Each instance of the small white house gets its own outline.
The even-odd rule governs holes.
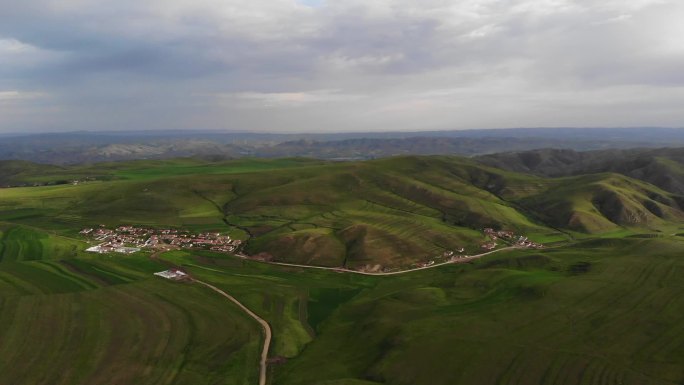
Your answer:
[[[154,273],[154,275],[162,277],[167,279],[174,280],[178,280],[186,278],[188,275],[184,272],[178,269],[172,269],[168,270]]]

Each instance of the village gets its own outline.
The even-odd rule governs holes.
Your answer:
[[[107,253],[114,252],[126,254],[137,252],[144,248],[154,249],[162,247],[174,246],[178,248],[208,250],[219,252],[235,252],[241,244],[240,240],[233,239],[229,236],[218,233],[209,232],[195,234],[188,231],[173,229],[159,229],[129,226],[120,226],[114,229],[108,229],[103,224],[96,228],[85,228],[79,233],[100,242],[97,246],[90,247],[86,251],[98,253]]]
[[[506,247],[510,247],[534,249],[542,249],[545,245],[531,241],[525,236],[516,234],[515,232],[506,230],[495,230],[492,228],[484,228],[483,233],[488,240],[479,246],[485,252],[495,251],[500,244]],[[465,253],[465,248],[460,247],[455,250],[444,251],[442,254],[427,261],[415,263],[411,267],[418,268],[422,268],[432,266],[436,264],[453,263],[464,261],[472,258],[472,256]]]
[[[110,229],[101,224],[98,228],[85,228],[80,233],[100,243],[87,249],[88,252],[101,253],[114,253],[130,254],[145,249],[160,249],[169,248],[205,250],[228,253],[233,253],[239,257],[270,262],[272,257],[265,253],[250,256],[240,253],[239,247],[242,242],[220,233],[208,232],[195,234],[188,231],[173,229],[160,229],[131,226],[120,226],[114,229]],[[485,254],[496,250],[499,246],[520,248],[543,249],[544,245],[529,240],[526,236],[519,235],[512,231],[485,228],[482,230],[487,240],[479,246]],[[424,268],[439,264],[464,262],[483,254],[471,255],[466,252],[464,247],[459,247],[453,250],[445,251],[441,254],[411,265],[412,268]],[[365,266],[357,269],[362,272],[376,272],[389,273],[397,270],[376,265],[375,266]],[[162,277],[169,279],[184,279],[185,276],[169,269]]]
[[[496,248],[498,239],[509,245],[524,248],[542,249],[544,245],[531,241],[526,236],[514,234],[514,232],[501,230],[498,231],[491,228],[485,228],[483,231],[486,236],[490,239],[490,242],[486,242],[480,246],[485,250],[492,250]]]

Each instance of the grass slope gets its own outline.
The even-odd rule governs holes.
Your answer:
[[[252,384],[256,381],[261,335],[259,326],[229,302],[200,285],[168,282],[151,275],[170,264],[181,265],[195,276],[225,290],[269,322],[275,335],[270,355],[281,359],[269,369],[272,384],[417,384],[679,384],[684,382],[684,303],[680,278],[684,268],[678,197],[646,183],[612,173],[552,179],[501,171],[455,157],[409,157],[359,163],[309,163],[241,172],[219,172],[210,164],[160,177],[147,170],[127,171],[127,164],[116,164],[119,179],[81,184],[0,190],[0,384]],[[144,252],[131,255],[96,255],[83,253],[86,243],[76,234],[80,227],[101,222],[226,229],[253,234],[248,247],[254,252],[269,252],[281,259],[324,265],[408,264],[454,245],[481,242],[480,226],[506,227],[550,240],[566,231],[575,239],[559,247],[501,253],[468,264],[452,265],[398,276],[376,277],[269,265],[208,252],[169,252],[158,262]],[[572,227],[571,216],[584,216],[583,227]]]
[[[162,270],[164,265],[148,260],[145,255],[130,256],[70,255],[58,260],[39,260],[41,248],[22,247],[14,250],[15,259],[0,262],[0,341],[0,382],[4,384],[110,384],[115,383],[162,384],[251,384],[256,382],[260,329],[240,310],[203,288],[195,285],[172,284],[153,277],[152,272]],[[38,236],[42,244],[61,243],[59,239],[42,234]],[[8,233],[18,242],[27,239],[25,232],[18,237],[16,228]]]
[[[678,194],[684,194],[684,148],[662,148],[658,149],[604,150],[580,152],[569,150],[547,149],[519,152],[500,153],[476,157],[478,162],[499,168],[513,171],[545,176],[568,176],[608,172],[617,173],[633,178],[643,180],[671,193]]]
[[[679,255],[683,244],[677,237],[586,240],[569,247],[543,251],[524,251],[489,257],[468,265],[455,265],[401,276],[371,277],[270,266],[209,253],[191,254],[174,251],[163,258],[186,267],[196,276],[228,291],[272,324],[275,339],[270,356],[286,357],[287,363],[271,366],[272,383],[285,384],[606,384],[678,384],[684,379],[681,369],[684,362],[684,332],[680,320],[684,309],[678,272],[684,271]],[[161,266],[143,256],[97,256],[78,256],[79,271],[38,266],[41,260],[0,263],[0,321],[4,326],[0,331],[0,380],[4,383],[40,384],[181,383],[254,384],[260,337],[258,327],[223,299],[195,284],[175,284],[149,276]],[[120,276],[128,279],[106,283],[93,275],[101,268],[109,271],[99,276]]]
[[[331,163],[293,159],[272,161],[246,160],[212,163],[188,159],[169,161],[142,161],[88,166],[88,172],[107,175],[113,180],[81,184],[0,190],[0,220],[51,227],[57,231],[72,231],[80,226],[131,224],[170,226],[201,229],[230,229],[233,235],[248,240],[246,252],[267,254],[278,260],[327,266],[366,267],[405,266],[434,259],[445,251],[465,247],[467,253],[476,253],[483,240],[482,227],[510,229],[542,241],[564,239],[563,232],[606,233],[632,227],[655,229],[681,220],[680,197],[639,181],[613,174],[600,174],[570,178],[552,179],[513,173],[481,165],[467,159],[451,157],[400,157],[367,162]]]
[[[545,223],[587,233],[601,233],[616,230],[621,227],[636,227],[655,228],[669,223],[681,221],[683,217],[679,205],[680,197],[670,194],[651,185],[616,174],[596,174],[594,175],[566,178],[560,183],[541,194],[529,197],[519,201],[521,205],[535,211]]]
[[[179,254],[167,257],[189,269],[195,275],[228,290],[273,324],[277,343],[271,355],[288,357],[287,362],[273,367],[273,383],[284,384],[558,384],[679,384],[684,378],[681,368],[684,362],[684,330],[681,326],[681,313],[684,309],[678,275],[684,265],[679,256],[684,243],[675,236],[659,238],[596,239],[577,242],[574,246],[542,251],[520,251],[489,257],[471,264],[451,266],[399,276],[367,277],[292,268],[274,267],[220,256]],[[315,333],[313,338],[302,337],[310,327]],[[301,311],[302,298],[306,298],[306,312]],[[299,301],[298,306],[289,306],[292,300]]]

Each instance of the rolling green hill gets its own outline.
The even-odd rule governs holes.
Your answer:
[[[681,220],[680,197],[643,182],[615,174],[601,174],[554,179],[509,172],[481,165],[468,159],[453,157],[398,157],[366,162],[334,163],[303,160],[205,162],[190,160],[113,163],[63,171],[103,175],[107,180],[71,185],[0,190],[0,218],[30,225],[47,222],[55,229],[76,229],[81,226],[135,224],[222,229],[246,240],[245,251],[283,261],[327,266],[364,267],[394,267],[432,260],[446,251],[465,248],[467,253],[476,253],[485,239],[481,229],[487,227],[510,230],[540,241],[568,239],[568,232],[595,234],[637,228],[653,231]]]
[[[39,164],[26,161],[14,160],[0,160],[0,187],[19,186],[34,184],[33,183],[32,177],[63,172],[63,168],[56,166]]]
[[[606,150],[580,152],[569,150],[546,149],[521,152],[514,152],[486,155],[475,158],[480,163],[506,170],[550,177],[554,177],[611,172],[620,174],[650,183],[674,194],[684,194],[684,149],[678,148],[654,149]]]
[[[256,384],[259,327],[228,302],[197,284],[167,282],[151,275],[169,263],[180,265],[197,277],[228,291],[269,322],[275,334],[270,356],[280,358],[269,370],[270,383],[287,385],[320,384],[414,384],[418,385],[485,384],[678,384],[683,380],[684,338],[680,320],[684,309],[678,272],[684,269],[681,259],[682,239],[676,237],[593,239],[543,251],[519,250],[469,263],[391,277],[370,277],[268,265],[210,253],[170,252],[156,262],[143,255],[120,256],[80,255],[40,261],[21,255],[18,261],[0,261],[0,339],[0,379],[3,383],[91,385],[118,383],[159,384]]]
[[[670,223],[680,222],[684,218],[679,204],[681,198],[670,194],[651,185],[616,174],[597,174],[593,175],[566,178],[560,183],[541,194],[522,199],[520,204],[533,210],[545,223],[582,232],[597,234],[616,230],[620,228],[639,227],[653,230]]]
[[[144,161],[68,167],[40,172],[40,166],[29,165],[31,178],[50,182],[58,175],[98,175],[98,179],[72,184],[0,189],[0,384],[44,385],[175,384],[255,384],[262,336],[258,325],[235,305],[198,283],[166,281],[151,274],[175,265],[229,293],[269,323],[273,333],[268,374],[269,384],[288,385],[428,385],[587,384],[674,385],[684,383],[684,342],[682,286],[684,231],[681,196],[641,180],[610,172],[552,178],[508,171],[458,157],[400,157],[372,161],[336,163],[298,159],[207,162],[198,160]],[[248,254],[269,254],[277,260],[324,266],[362,266],[408,267],[460,246],[475,254],[485,240],[482,227],[511,230],[548,244],[543,250],[507,250],[472,261],[390,276],[372,276],[270,264],[206,251],[138,252],[130,255],[85,253],[89,243],[77,231],[100,224],[127,224],[225,231],[245,240]]]

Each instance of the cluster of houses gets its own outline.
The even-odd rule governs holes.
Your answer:
[[[483,231],[488,240],[479,246],[485,251],[494,251],[499,245],[499,241],[505,245],[523,248],[531,248],[540,249],[544,247],[542,244],[531,241],[525,236],[515,234],[513,231],[503,230],[495,230],[491,228],[485,228]],[[426,267],[434,265],[435,263],[450,262],[458,262],[461,260],[472,258],[465,251],[464,247],[460,247],[453,250],[449,250],[444,252],[440,255],[433,257],[424,262],[413,263],[412,267]]]
[[[492,251],[496,249],[499,244],[497,241],[500,241],[506,245],[524,248],[533,248],[540,249],[544,247],[542,244],[531,241],[526,237],[517,235],[512,231],[502,230],[495,230],[491,228],[485,228],[483,231],[488,240],[479,246],[485,251]],[[440,255],[426,260],[428,261],[414,263],[411,267],[426,267],[434,265],[435,263],[450,262],[454,263],[462,260],[466,260],[472,257],[465,253],[465,250],[462,246],[454,250],[449,250],[444,252]]]
[[[130,226],[120,226],[115,229],[108,229],[103,224],[98,228],[84,228],[80,233],[101,243],[86,250],[101,253],[113,252],[130,253],[138,251],[142,248],[153,248],[170,245],[180,248],[210,250],[220,252],[235,252],[241,244],[241,240],[234,240],[229,236],[218,233],[200,233],[196,234],[185,231],[173,229],[158,229]]]
[[[501,240],[511,245],[518,247],[540,249],[544,247],[542,244],[531,241],[526,237],[521,235],[517,235],[511,231],[498,230],[498,231],[491,228],[484,228],[484,233],[491,241],[485,243],[480,246],[487,251],[495,249],[497,245],[497,240]]]
[[[544,244],[538,243],[531,241],[526,237],[522,236],[520,236],[516,242],[516,245],[520,247],[529,248],[540,249],[544,248]]]
[[[465,248],[461,247],[455,250],[449,251],[444,252],[442,256],[442,257],[447,259],[447,261],[451,262],[455,262],[461,259],[470,257],[465,253]]]

